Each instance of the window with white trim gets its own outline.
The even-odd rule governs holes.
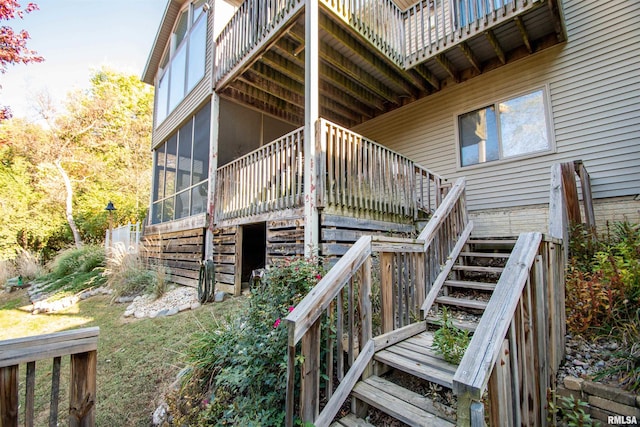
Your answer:
[[[532,92],[499,102],[487,106],[458,116],[458,122],[459,160],[462,167],[500,160],[518,157],[552,150],[552,142],[550,136],[547,109],[546,93],[544,89],[539,89]]]
[[[156,125],[160,124],[169,114],[184,98],[204,76],[205,72],[207,20],[204,5],[207,0],[198,0],[190,3],[186,8],[182,10],[177,20],[167,49],[163,57],[156,87]]]

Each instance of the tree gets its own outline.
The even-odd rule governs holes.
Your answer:
[[[42,62],[43,58],[34,51],[27,48],[27,41],[30,37],[29,33],[25,30],[15,31],[9,26],[3,24],[0,28],[0,73],[5,73],[11,64],[25,64],[33,62]],[[28,3],[23,9],[19,2],[15,0],[0,0],[0,21],[8,21],[17,18],[23,18],[24,14],[32,12],[38,9],[37,5],[33,3]],[[11,112],[9,107],[5,106],[0,106],[0,121],[5,120],[11,117]]]
[[[152,88],[142,83],[138,78],[103,68],[93,73],[90,89],[68,94],[64,113],[55,112],[45,93],[37,99],[40,113],[49,125],[45,128],[16,119],[8,120],[0,124],[0,260],[4,247],[6,253],[19,247],[38,250],[51,244],[57,248],[62,240],[80,245],[84,242],[100,242],[104,236],[108,218],[104,209],[108,201],[112,200],[117,207],[114,220],[121,222],[139,222],[145,216],[151,178],[151,156],[150,151],[153,96]],[[37,236],[26,239],[20,236]]]

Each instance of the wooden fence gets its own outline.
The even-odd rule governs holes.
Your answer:
[[[301,206],[303,194],[303,127],[292,132],[218,169],[216,181],[216,210],[215,215],[216,221],[232,218],[266,213],[278,210]]]
[[[519,238],[454,377],[453,382],[454,391],[458,398],[458,426],[485,426],[485,411],[492,425],[546,425],[547,389],[553,386],[558,367],[564,356],[565,318],[564,309],[564,254],[560,240],[552,238],[545,238],[539,233],[522,233]],[[483,398],[488,390],[488,402]]]
[[[4,427],[17,427],[19,422],[19,366],[25,364],[26,370],[24,409],[24,425],[30,427],[34,425],[35,405],[36,362],[47,359],[54,359],[51,374],[51,394],[49,420],[49,427],[58,426],[58,414],[61,358],[70,354],[69,414],[68,425],[75,427],[92,427],[95,423],[96,378],[97,360],[98,327],[88,328],[30,337],[0,341],[0,425]]]
[[[118,253],[138,253],[141,236],[140,223],[133,224],[129,223],[128,224],[106,231],[105,240],[105,249],[108,251],[112,249],[117,249]]]
[[[286,425],[292,426],[295,412],[305,421],[312,422],[318,427],[329,425],[358,380],[370,373],[370,362],[375,351],[393,343],[420,320],[420,310],[431,281],[439,274],[449,255],[446,248],[453,248],[466,228],[465,179],[458,179],[434,214],[430,224],[417,239],[409,239],[362,236],[287,317],[289,332]],[[321,377],[325,383],[321,393]],[[320,401],[326,402],[320,411]]]

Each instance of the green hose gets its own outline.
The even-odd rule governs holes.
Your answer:
[[[199,273],[198,290],[198,299],[200,303],[205,303],[214,300],[214,291],[215,275],[214,264],[213,260],[204,260],[206,261],[201,261],[201,265]]]

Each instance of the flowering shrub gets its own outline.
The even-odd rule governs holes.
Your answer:
[[[290,259],[267,271],[263,280],[252,292],[246,313],[238,318],[214,325],[212,329],[200,335],[189,350],[189,364],[193,366],[192,374],[179,393],[168,397],[171,412],[174,417],[174,425],[242,425],[279,426],[284,424],[284,408],[286,392],[287,350],[287,330],[282,321],[322,277],[323,272],[315,260]]]

